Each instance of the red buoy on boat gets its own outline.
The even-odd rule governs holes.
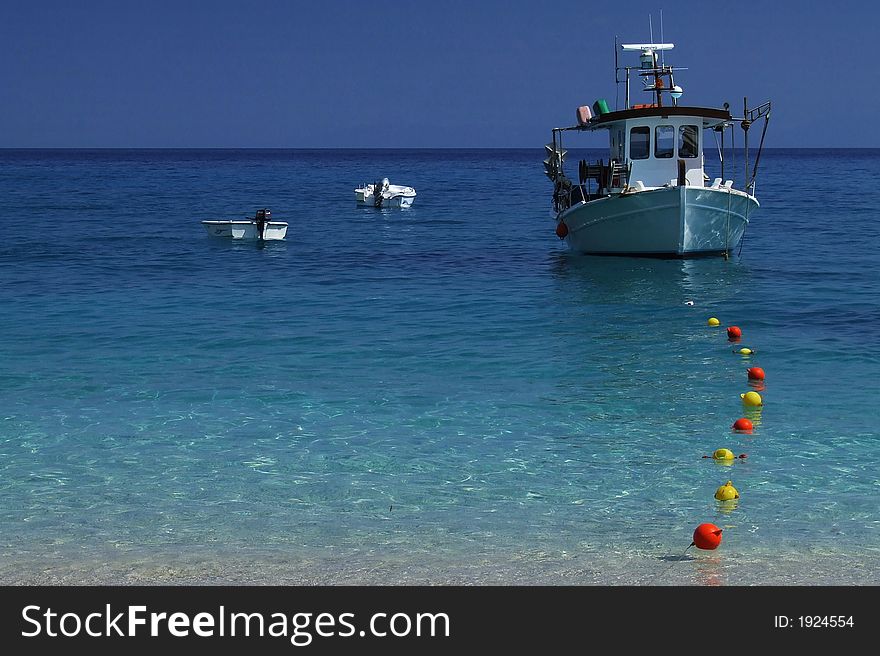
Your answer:
[[[709,550],[714,550],[720,545],[721,539],[722,529],[711,523],[705,523],[698,526],[695,530],[693,536],[693,545],[700,549]]]
[[[737,340],[742,337],[742,333],[741,329],[737,326],[731,326],[727,328],[727,335],[730,340]]]
[[[561,239],[565,239],[569,231],[567,226],[564,221],[559,221],[555,231],[557,236]]]
[[[752,367],[747,370],[748,378],[751,380],[759,380],[763,381],[765,378],[765,373],[763,369],[759,367]]]
[[[753,422],[746,418],[740,418],[735,421],[733,425],[733,429],[739,431],[750,431],[754,429]]]

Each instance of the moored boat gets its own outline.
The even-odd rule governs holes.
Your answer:
[[[616,67],[616,75],[625,70],[625,108],[610,112],[604,99],[577,109],[577,125],[552,129],[553,141],[545,146],[548,156],[544,162],[545,172],[554,184],[552,213],[556,223],[556,232],[574,251],[591,254],[666,257],[686,257],[715,254],[727,255],[740,244],[747,225],[760,205],[755,195],[755,180],[770,112],[770,101],[750,110],[744,98],[743,116],[734,119],[726,102],[722,109],[679,105],[683,91],[674,81],[675,68],[664,63],[657,54],[675,47],[671,43],[623,44],[621,50],[640,53],[640,66]],[[590,132],[598,130],[609,131],[610,158],[593,163],[579,161],[577,183],[567,177],[563,169],[566,152],[562,145],[563,132]],[[741,190],[734,187],[734,179],[726,179],[724,134],[738,122],[744,131],[744,179]],[[719,150],[720,176],[710,180],[706,173],[703,149],[705,131],[715,131],[721,138]],[[653,101],[646,104],[630,104],[629,84],[631,71],[637,71]],[[764,118],[761,144],[750,171],[747,131],[755,121]]]
[[[288,227],[288,222],[272,221],[270,210],[266,209],[257,210],[255,217],[238,220],[205,220],[201,221],[208,234],[215,237],[228,238],[239,240],[281,240],[285,238]]]
[[[417,193],[414,188],[407,186],[390,184],[389,179],[385,178],[373,184],[363,184],[355,190],[355,197],[358,206],[367,206],[380,208],[385,207],[393,207],[406,208],[411,206]]]

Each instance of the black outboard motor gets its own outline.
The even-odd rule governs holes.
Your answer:
[[[374,207],[381,208],[383,203],[384,199],[383,195],[384,187],[383,181],[378,181],[373,184]]]
[[[258,238],[262,240],[264,237],[264,232],[266,224],[268,224],[271,219],[271,212],[267,209],[260,209],[256,211],[255,219],[258,234]]]

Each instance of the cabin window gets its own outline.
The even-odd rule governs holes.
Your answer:
[[[699,136],[698,127],[694,125],[682,125],[679,129],[678,153],[680,158],[696,158],[698,155]]]
[[[635,127],[630,130],[630,159],[645,159],[649,157],[650,151],[650,128],[646,126],[644,127]]]
[[[656,127],[655,132],[655,158],[670,158],[674,155],[675,137],[675,128],[670,125],[661,125]]]

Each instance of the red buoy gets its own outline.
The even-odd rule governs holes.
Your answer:
[[[754,427],[752,421],[746,418],[738,418],[734,423],[732,427],[734,430],[741,431],[752,431]]]
[[[555,231],[557,236],[561,239],[565,239],[569,231],[567,226],[563,221],[559,221]]]
[[[693,545],[700,549],[709,550],[714,550],[720,545],[721,539],[722,529],[710,523],[703,523],[696,528],[693,535]]]
[[[731,326],[727,328],[727,335],[730,340],[739,340],[742,336],[742,332],[740,328],[736,326]]]
[[[749,380],[759,380],[763,381],[765,378],[765,373],[763,369],[759,367],[752,367],[747,370]]]

